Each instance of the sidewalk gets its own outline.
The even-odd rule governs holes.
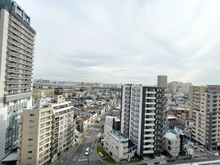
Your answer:
[[[78,144],[74,144],[71,148],[71,149],[66,152],[68,152],[66,155],[66,153],[58,158],[54,163],[51,164],[53,165],[63,165],[67,162],[65,161],[68,161],[71,156],[72,156],[74,152],[77,148],[79,144],[78,142]]]
[[[97,137],[94,144],[93,148],[93,152],[91,157],[90,160],[90,165],[112,165],[102,160],[99,156],[97,152],[98,140],[99,137]]]

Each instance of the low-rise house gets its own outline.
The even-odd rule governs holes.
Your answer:
[[[86,132],[90,126],[91,125],[91,121],[90,116],[82,116],[84,115],[80,116],[77,120],[76,118],[76,124],[75,122],[76,126],[77,131],[84,132]]]
[[[106,120],[104,127],[104,146],[103,146],[107,153],[117,162],[124,160],[130,161],[131,158],[135,155],[136,149],[136,148],[133,142],[124,136],[118,131],[119,129],[117,125],[118,121],[120,122],[120,120],[114,117],[110,116],[106,116]]]
[[[92,114],[91,118],[91,123],[93,123],[97,121],[98,120],[98,116],[97,112],[94,111],[90,113]]]
[[[168,132],[164,135],[165,139],[165,151],[167,151],[170,155],[174,157],[178,157],[180,150],[180,140],[179,136],[173,133],[169,132]]]

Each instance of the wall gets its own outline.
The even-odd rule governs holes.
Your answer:
[[[3,106],[3,100],[5,84],[5,79],[6,71],[5,73],[6,67],[6,61],[7,53],[6,55],[7,49],[8,30],[9,14],[6,10],[2,9],[0,11],[1,12],[0,17],[0,108],[4,107]]]

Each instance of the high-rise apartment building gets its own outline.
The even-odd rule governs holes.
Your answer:
[[[161,87],[136,85],[124,84],[126,85],[122,85],[122,98],[121,105],[122,109],[121,114],[121,133],[126,136],[133,141],[133,142],[137,147],[137,154],[142,157],[146,155],[156,155],[160,156],[160,155],[164,150],[164,137],[163,126],[165,123],[166,111],[165,104],[164,91],[165,89]]]
[[[219,107],[220,101],[220,85],[207,85],[207,87],[206,88],[202,87],[202,88],[197,87],[192,94],[191,100],[193,104],[193,112],[192,110],[194,124],[192,132],[192,138],[196,141],[203,145],[208,149],[210,150],[214,149],[215,150],[220,149],[220,136],[219,132],[220,124],[219,122],[220,118],[220,105]]]
[[[159,75],[157,78],[157,86],[160,87],[167,88],[167,76],[165,75]]]
[[[208,90],[207,86],[191,86],[190,89],[190,106],[189,115],[189,119],[192,119],[192,116],[194,104],[193,102],[194,98],[193,100],[194,93],[202,93],[207,92],[207,88]]]
[[[23,108],[32,107],[32,93],[33,65],[34,53],[35,37],[36,33],[34,29],[30,26],[30,18],[20,6],[15,2],[11,0],[0,0],[0,133],[1,131],[0,138],[0,160],[7,153],[11,151],[17,145],[16,141],[18,136],[18,114],[21,112]]]
[[[73,106],[69,105],[72,102],[64,101],[63,102],[62,89],[55,89],[55,99],[56,103],[48,103],[43,101],[43,95],[41,95],[37,102],[37,105],[31,109],[27,109],[22,112],[20,121],[19,130],[20,134],[18,140],[19,140],[18,147],[18,158],[17,165],[30,164],[37,164],[39,165],[50,164],[56,161],[58,157],[59,157],[67,152],[73,144],[75,139],[74,136],[74,124],[73,120],[74,116],[73,111]],[[44,104],[41,103],[44,102]]]

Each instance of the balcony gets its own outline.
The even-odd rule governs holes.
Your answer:
[[[9,37],[10,37],[20,42],[22,40],[20,38],[16,36],[12,33],[9,32]]]
[[[146,91],[146,94],[156,94],[156,91]]]
[[[15,45],[19,47],[21,47],[21,43],[20,45],[19,43],[14,41],[11,39],[10,39],[7,41],[11,44]]]
[[[18,146],[18,148],[21,148],[21,143],[19,141]]]
[[[17,25],[19,25],[21,29],[21,28],[26,31],[30,36],[34,37],[35,36],[32,31],[32,32],[24,26],[12,16],[10,17],[11,20],[13,20],[11,21],[13,23],[15,22]],[[12,21],[13,21],[13,22]]]
[[[145,115],[149,115],[153,117],[151,118],[155,118],[153,116],[156,114],[152,112],[148,112],[146,113],[145,114]]]
[[[28,55],[28,57],[23,55],[18,54],[20,53],[9,52],[8,54],[16,58],[18,58],[22,59],[26,61],[33,62],[32,57],[31,59]]]
[[[155,145],[143,145],[144,150],[145,149],[152,148],[153,150],[154,146]]]
[[[17,154],[20,155],[21,154],[21,150],[19,149],[17,149]]]
[[[9,27],[9,31],[10,31],[19,36],[20,37],[21,37],[21,33],[11,27]]]

